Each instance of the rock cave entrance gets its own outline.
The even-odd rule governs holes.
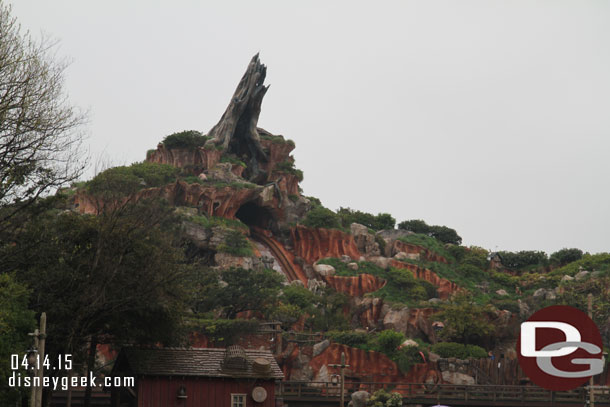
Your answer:
[[[252,202],[247,202],[239,208],[235,216],[242,222],[250,227],[255,226],[264,229],[269,230],[272,228],[274,221],[271,211]]]

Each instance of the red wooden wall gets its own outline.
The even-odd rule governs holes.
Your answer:
[[[140,377],[137,382],[138,392],[138,407],[231,407],[231,393],[241,393],[247,395],[246,407],[275,407],[275,382],[271,380],[207,378],[185,377],[169,377]],[[267,399],[262,403],[256,403],[251,396],[252,390],[258,386],[264,387],[267,392]],[[182,385],[186,388],[187,399],[177,399],[178,390]]]

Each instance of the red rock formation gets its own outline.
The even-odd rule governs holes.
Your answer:
[[[434,382],[440,376],[436,371],[435,363],[425,363],[417,364],[406,374],[401,372],[396,364],[385,355],[374,351],[368,351],[339,344],[333,343],[319,355],[313,358],[309,364],[317,374],[326,365],[329,374],[339,374],[339,369],[328,367],[329,364],[341,364],[341,353],[345,353],[346,358],[346,362],[350,367],[346,369],[346,375],[350,380],[358,379],[362,382],[391,383],[423,383],[427,381]],[[397,390],[400,392],[406,392],[407,388]]]
[[[361,303],[356,303],[356,308],[358,312],[357,316],[361,326],[369,329],[373,329],[379,327],[383,319],[384,303],[383,299],[379,298],[364,298]]]
[[[197,175],[207,169],[212,168],[215,164],[219,162],[222,152],[213,148],[207,150],[201,147],[192,149],[166,149],[162,143],[159,143],[156,150],[152,152],[147,156],[146,161],[154,163],[167,164],[180,168],[189,167],[193,167],[193,174]]]
[[[421,259],[426,261],[439,262],[447,264],[448,262],[445,258],[428,249],[421,246],[403,242],[399,240],[394,240],[392,251],[392,256],[399,252],[404,252],[408,254],[420,254]]]
[[[393,382],[406,381],[405,375],[399,370],[397,365],[385,355],[377,352],[359,349],[340,344],[333,343],[320,354],[312,359],[309,365],[313,368],[314,372],[319,372],[322,366],[332,364],[341,364],[341,352],[345,353],[346,359],[346,364],[351,365],[346,371],[346,375],[355,378],[362,378],[362,381]],[[339,368],[327,368],[330,374],[339,373]]]
[[[164,197],[171,205],[199,207],[201,211],[209,216],[215,216],[229,218],[234,218],[236,213],[242,205],[257,198],[262,188],[243,188],[228,186],[218,188],[210,184],[188,184],[182,180],[162,187],[143,189],[137,193],[135,200],[157,197]],[[85,193],[78,193],[75,197],[75,204],[80,212],[92,214],[98,213],[104,204],[97,201]]]
[[[451,294],[459,290],[459,286],[456,284],[444,278],[439,277],[437,274],[428,269],[422,268],[414,264],[405,263],[395,260],[391,260],[391,266],[398,268],[407,269],[411,271],[416,278],[425,280],[437,287],[439,298],[444,299],[449,298]]]
[[[295,256],[290,252],[279,242],[272,237],[271,238],[271,233],[260,228],[253,226],[251,230],[252,237],[256,240],[264,244],[271,252],[279,263],[284,273],[288,278],[289,281],[300,280],[307,288],[308,279],[301,266],[295,262]]]
[[[357,296],[360,297],[367,293],[376,291],[382,288],[386,283],[385,281],[369,274],[364,273],[357,276],[322,276],[326,283],[337,291],[347,294],[353,297]]]
[[[407,322],[406,335],[409,337],[422,337],[434,343],[436,339],[435,333],[432,326],[433,319],[432,315],[439,312],[439,310],[434,308],[413,308],[409,310],[409,314]]]
[[[291,234],[294,254],[302,258],[307,262],[311,264],[320,259],[330,257],[340,257],[343,255],[347,255],[354,259],[359,259],[361,255],[356,246],[353,236],[335,229],[311,228],[299,225],[291,229]]]
[[[261,139],[261,144],[268,153],[268,161],[258,163],[266,173],[265,183],[276,181],[280,190],[290,195],[300,195],[298,187],[299,180],[296,175],[275,170],[278,164],[293,160],[290,154],[295,147],[293,143],[287,141],[281,136],[274,136],[262,129],[258,129],[260,133],[268,137]],[[190,167],[193,175],[198,175],[206,170],[213,168],[221,159],[223,151],[212,148],[206,149],[202,147],[190,149],[168,149],[160,142],[156,149],[147,156],[146,161],[156,163],[172,165],[181,168]],[[231,170],[236,176],[242,176],[245,167],[234,164]]]

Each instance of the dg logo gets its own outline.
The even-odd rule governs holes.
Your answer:
[[[559,391],[570,390],[580,386],[593,376],[602,373],[604,368],[603,345],[599,330],[593,321],[583,312],[573,307],[559,305],[544,308],[535,313],[525,322],[521,324],[520,336],[517,342],[517,350],[520,365],[525,374],[536,384],[545,389]]]

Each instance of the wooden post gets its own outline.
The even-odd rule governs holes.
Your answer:
[[[40,331],[38,343],[39,343],[39,358],[40,365],[37,374],[39,378],[41,386],[38,389],[36,393],[36,407],[42,407],[42,399],[43,389],[42,385],[44,373],[45,348],[46,328],[46,313],[42,312],[40,319]]]
[[[36,407],[36,395],[38,388],[39,387],[33,386],[32,385],[31,392],[30,403],[30,407]],[[33,334],[34,342],[34,348],[37,352],[38,351],[39,341],[39,328],[35,329],[35,330]],[[36,363],[34,366],[34,376],[38,376],[37,375]],[[40,354],[37,354],[37,358],[38,356]]]
[[[344,402],[345,376],[344,372],[345,366],[345,354],[343,351],[341,354],[341,385],[340,406],[343,407],[345,406]]]
[[[346,361],[345,354],[343,351],[341,354],[341,364],[330,364],[327,366],[332,367],[336,367],[340,368],[340,393],[341,391],[340,398],[340,407],[344,407],[344,390],[345,376],[344,372],[345,368],[349,367],[349,365],[346,365]]]
[[[593,390],[594,384],[594,379],[592,375],[589,382],[589,401],[590,407],[594,407],[595,405],[594,388]],[[592,308],[592,293],[589,293],[587,298],[588,304],[588,314],[589,318],[593,319]]]

